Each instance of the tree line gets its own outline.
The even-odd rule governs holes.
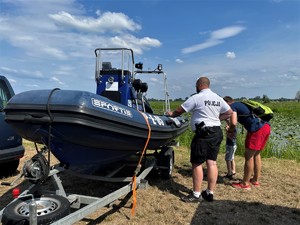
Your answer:
[[[288,101],[292,101],[297,100],[295,101],[300,102],[300,89],[296,94],[295,98],[293,99],[283,98],[283,97],[276,99],[271,99],[266,95],[265,94],[261,97],[262,96],[256,96],[252,98],[248,98],[251,100],[259,101],[265,103],[267,103],[271,101],[278,101],[283,102]],[[187,96],[185,99],[181,98],[170,99],[170,101],[184,101],[189,98]],[[165,100],[150,98],[147,100],[152,101],[163,101]],[[245,97],[239,97],[241,98],[237,98],[234,100],[240,101],[244,99],[248,99]]]

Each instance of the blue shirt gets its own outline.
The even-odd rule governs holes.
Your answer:
[[[258,118],[254,115],[253,114],[246,105],[240,102],[235,102],[230,105],[233,111],[237,113],[238,122],[243,125],[248,132],[254,132],[258,130],[264,125],[259,118]]]

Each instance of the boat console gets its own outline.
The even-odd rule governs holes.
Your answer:
[[[148,89],[148,84],[136,78],[136,74],[163,74],[165,78],[165,74],[162,70],[161,64],[154,70],[144,72],[142,63],[134,63],[134,57],[132,49],[122,48],[97,48],[95,51],[96,58],[95,79],[97,87],[96,88],[96,94],[103,96],[111,100],[133,108],[143,112],[154,113],[146,97],[146,93]],[[167,92],[165,83],[165,92],[166,110],[170,109]]]

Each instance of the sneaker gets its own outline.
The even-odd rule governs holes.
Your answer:
[[[253,181],[251,178],[250,180],[251,184],[255,187],[260,187],[260,183],[257,181]]]
[[[232,175],[227,174],[224,176],[222,177],[230,180],[234,179],[233,178],[233,176],[236,174],[230,174]]]
[[[201,198],[199,196],[198,198],[193,195],[195,194],[191,193],[187,196],[185,196],[181,197],[181,200],[185,202],[200,202]]]
[[[251,190],[251,189],[250,185],[244,185],[241,183],[233,183],[232,186],[233,187],[237,189]]]
[[[212,202],[213,200],[213,194],[207,194],[206,190],[205,190],[201,192],[201,195],[203,199],[209,202]]]

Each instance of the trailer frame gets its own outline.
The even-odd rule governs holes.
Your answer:
[[[87,216],[92,213],[103,207],[108,206],[120,198],[132,192],[134,187],[131,181],[132,177],[112,177],[121,168],[116,168],[116,171],[106,176],[80,175],[80,177],[90,179],[101,181],[110,182],[123,182],[127,184],[116,190],[102,197],[90,196],[89,195],[71,194],[66,193],[65,189],[59,176],[59,174],[67,170],[59,164],[55,164],[57,165],[52,166],[49,172],[48,176],[52,181],[54,185],[54,190],[43,190],[43,193],[53,193],[59,196],[65,197],[70,203],[70,208],[74,209],[74,212],[72,212],[68,215],[50,224],[56,225],[67,224],[72,224],[79,221]],[[152,160],[140,173],[136,177],[136,189],[146,189],[148,185],[148,181],[144,179],[156,166],[156,160]],[[0,222],[2,219],[3,213],[6,207],[18,199],[31,195],[40,190],[40,184],[31,184],[28,188],[21,193],[18,197],[11,202],[4,208],[0,212]],[[29,213],[29,217],[30,225],[37,225],[37,213]],[[23,176],[21,173],[16,180],[18,180]],[[13,185],[16,182],[12,182]]]

